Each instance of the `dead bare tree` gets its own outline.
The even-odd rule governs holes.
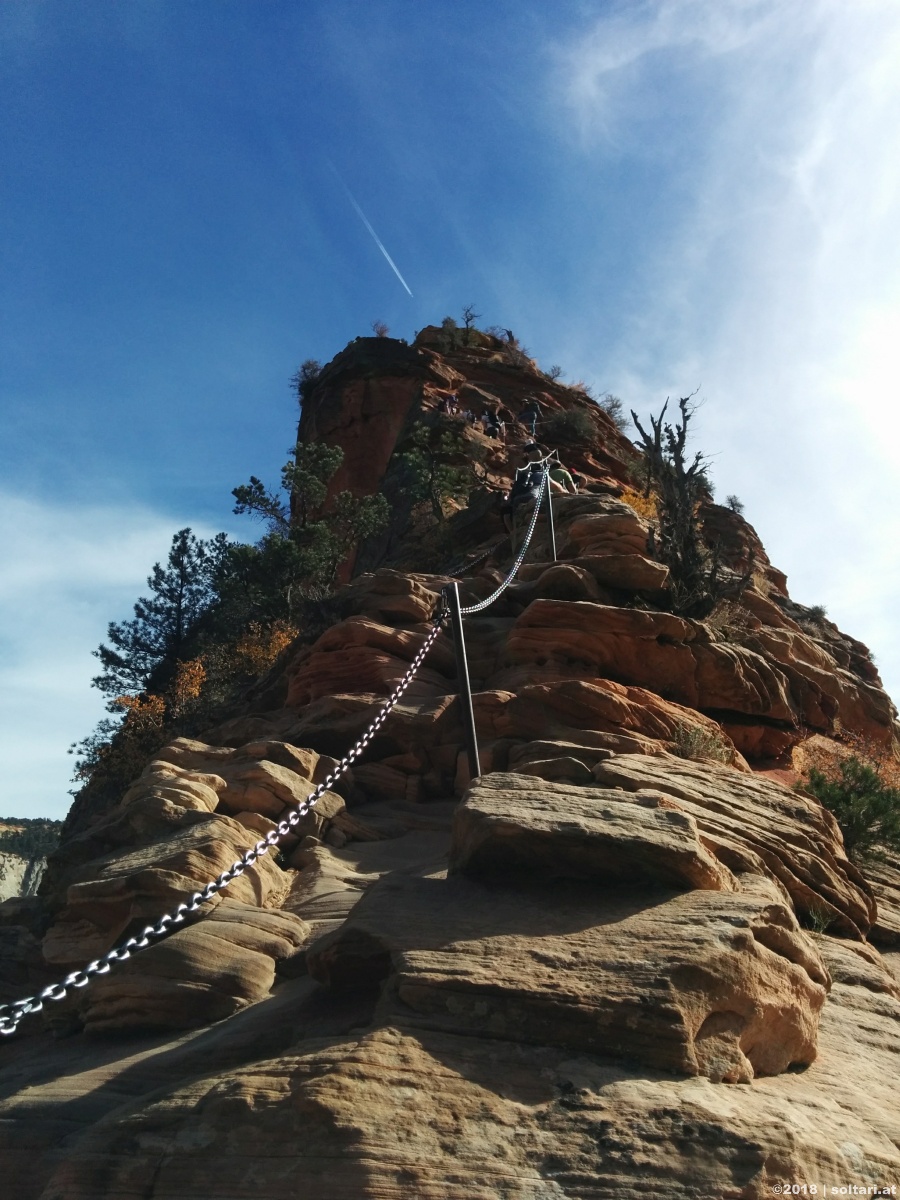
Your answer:
[[[678,615],[700,619],[710,614],[720,599],[740,594],[750,581],[754,565],[752,559],[744,573],[739,575],[724,564],[719,543],[709,547],[704,541],[698,511],[701,501],[709,494],[708,461],[699,450],[689,464],[686,452],[688,426],[694,411],[687,396],[678,400],[681,417],[674,425],[664,421],[668,399],[658,417],[650,417],[652,435],[647,433],[633,409],[631,415],[642,440],[646,463],[648,491],[652,485],[657,494],[658,527],[651,530],[649,551],[669,568],[671,609]]]
[[[462,314],[465,331],[465,342],[468,346],[471,340],[470,335],[470,331],[475,325],[475,323],[482,315],[476,312],[474,304],[468,304],[462,309]]]

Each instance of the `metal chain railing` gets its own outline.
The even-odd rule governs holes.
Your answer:
[[[510,536],[506,535],[474,558],[470,560],[462,560],[458,562],[444,572],[447,576],[455,577],[470,571],[475,567],[479,565],[500,549],[506,542],[510,541]]]
[[[413,660],[410,667],[364,734],[338,764],[302,803],[292,810],[270,831],[226,870],[178,905],[174,911],[159,918],[155,924],[146,926],[139,937],[131,937],[82,969],[72,972],[61,981],[49,985],[35,995],[0,1006],[0,1035],[14,1034],[20,1021],[29,1014],[40,1012],[46,1001],[59,1001],[65,998],[70,990],[87,986],[93,977],[108,973],[114,964],[121,963],[183,923],[185,919],[241,875],[291,831],[363,751],[383,724],[416,674],[444,624],[446,612],[443,607],[433,618],[433,628]]]
[[[139,937],[131,937],[79,970],[70,973],[62,980],[49,985],[33,996],[0,1005],[0,1035],[12,1035],[25,1016],[42,1011],[46,1001],[62,1001],[71,990],[87,986],[93,977],[107,974],[115,964],[125,961],[177,927],[252,866],[273,847],[291,832],[366,748],[385,721],[415,676],[440,632],[449,612],[443,603],[432,619],[434,626],[411,663],[410,667],[364,734],[338,764],[302,803],[288,812],[277,825],[229,867],[174,909],[143,929]],[[542,476],[529,527],[521,548],[505,580],[487,599],[459,610],[464,615],[470,615],[488,608],[511,584],[522,564],[536,526],[542,500],[548,484],[548,467],[546,461],[541,461]]]
[[[537,523],[541,505],[548,482],[548,468],[545,461],[541,461],[542,476],[531,519],[530,525],[522,546],[509,572],[504,580],[494,592],[484,600],[476,604],[460,609],[462,615],[470,615],[482,611],[491,605],[511,584],[522,564]]]

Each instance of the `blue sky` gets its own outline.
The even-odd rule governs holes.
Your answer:
[[[695,443],[710,453],[719,496],[737,493],[798,601],[824,604],[843,629],[872,646],[890,694],[900,699],[898,511],[900,331],[900,10],[892,0],[628,0],[621,2],[314,0],[5,0],[0,6],[0,524],[6,554],[0,589],[0,815],[63,815],[69,802],[67,745],[90,731],[103,707],[89,683],[108,620],[125,618],[176,528],[257,534],[231,514],[230,489],[254,473],[273,480],[291,442],[297,409],[286,381],[305,357],[326,360],[378,318],[403,338],[473,301],[486,323],[511,327],[541,363],[616,393],[642,414],[701,386]],[[408,295],[348,197],[348,188],[409,286]]]

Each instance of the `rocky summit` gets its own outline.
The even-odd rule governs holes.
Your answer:
[[[411,345],[389,338],[358,338],[318,373],[304,395],[299,442],[340,447],[344,455],[328,489],[388,498],[391,522],[354,546],[320,612],[214,722],[157,748],[116,796],[79,795],[37,894],[0,903],[0,1002],[27,996],[105,954],[218,877],[331,775],[378,714],[431,633],[443,588],[456,579],[464,607],[490,598],[514,561],[499,507],[537,419],[536,438],[578,476],[578,494],[553,494],[553,531],[542,508],[520,572],[493,602],[463,619],[482,774],[471,779],[451,628],[445,623],[412,681],[359,756],[292,831],[173,931],[22,1023],[0,1046],[0,1153],[6,1194],[20,1200],[162,1200],[314,1197],[318,1200],[514,1200],[767,1197],[793,1184],[842,1189],[900,1185],[900,861],[888,855],[866,866],[848,856],[836,818],[798,784],[805,761],[838,751],[848,737],[895,755],[900,727],[867,648],[793,600],[748,521],[704,492],[696,516],[725,587],[707,615],[678,613],[643,452],[588,395],[542,373],[511,338],[446,327],[424,329]],[[472,465],[478,478],[462,500],[450,489],[437,514],[415,500],[403,475],[421,428],[443,435],[444,466]]]

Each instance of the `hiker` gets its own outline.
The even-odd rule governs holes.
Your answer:
[[[500,425],[496,416],[489,410],[485,410],[481,418],[483,430],[487,436],[496,439],[500,438]]]
[[[526,397],[527,407],[520,412],[519,419],[520,423],[529,429],[532,438],[536,438],[536,426],[541,414],[539,403],[534,397]]]
[[[549,482],[552,492],[566,494],[578,494],[578,488],[572,473],[560,462],[557,455],[555,463],[551,463],[549,474]]]
[[[536,502],[540,494],[540,486],[544,471],[543,462],[531,459],[527,452],[523,452],[523,465],[517,469],[512,487],[500,507],[500,513],[508,533],[512,535],[516,509],[529,501]]]
[[[452,415],[458,411],[458,398],[456,392],[451,389],[439,388],[434,385],[430,385],[429,391],[440,397],[437,406],[437,411],[443,414]]]

